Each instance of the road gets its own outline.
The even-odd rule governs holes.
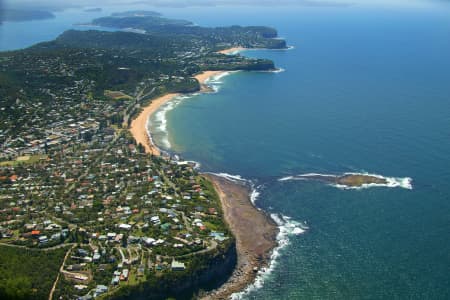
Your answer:
[[[56,279],[49,294],[48,300],[52,300],[53,299],[53,295],[57,285],[59,279],[62,272],[63,274],[64,270],[65,263],[69,255],[72,250],[76,245],[77,244],[72,244],[72,247],[69,249],[68,250],[61,265]]]

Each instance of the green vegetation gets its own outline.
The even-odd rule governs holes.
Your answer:
[[[183,20],[177,20],[167,19],[156,13],[143,11],[138,11],[114,15],[110,17],[106,17],[95,19],[92,23],[99,26],[127,29],[131,28],[141,30],[146,33],[156,37],[165,36],[176,37],[177,40],[186,43],[197,43],[201,42],[204,46],[216,50],[223,49],[232,46],[240,46],[250,48],[264,48],[277,49],[286,48],[285,40],[277,39],[277,31],[273,28],[261,26],[250,26],[246,27],[238,26],[212,28],[196,26],[191,22]]]
[[[387,180],[383,178],[380,178],[375,176],[360,174],[350,174],[342,176],[336,178],[336,183],[352,187],[359,187],[368,184],[387,184]]]
[[[69,247],[65,247],[54,250],[44,251],[39,251],[14,247],[0,246],[0,265],[1,269],[0,276],[0,299],[47,299],[51,288],[57,276],[64,257]]]
[[[205,28],[193,26],[187,21],[165,19],[156,13],[135,11],[116,15],[96,22],[106,22],[112,26],[132,26],[146,33],[89,31],[67,31],[53,41],[38,44],[27,49],[0,53],[0,243],[5,245],[0,248],[0,298],[42,299],[47,297],[56,276],[60,274],[53,299],[72,299],[78,296],[114,298],[142,293],[158,298],[196,290],[212,278],[221,279],[232,268],[235,261],[234,239],[224,221],[220,200],[211,183],[197,173],[193,164],[168,157],[155,157],[145,153],[143,145],[137,144],[128,129],[134,116],[154,98],[170,92],[189,93],[198,91],[200,86],[194,75],[205,70],[274,70],[274,63],[268,60],[247,58],[239,55],[218,54],[217,50],[234,46],[283,48],[284,41],[274,39],[277,31],[264,27],[249,27]],[[63,265],[61,260],[67,250],[67,258]]]
[[[149,29],[162,26],[162,27],[167,26],[190,26],[194,24],[189,21],[182,20],[178,20],[163,18],[160,14],[153,12],[128,12],[120,14],[115,14],[111,17],[106,17],[95,19],[92,24],[103,26],[105,27],[126,28],[130,28]]]

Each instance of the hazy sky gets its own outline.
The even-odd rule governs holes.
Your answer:
[[[98,7],[110,5],[143,4],[159,7],[181,7],[227,5],[233,6],[240,5],[271,6],[285,5],[318,6],[332,6],[347,5],[355,0],[98,0],[96,1],[88,0],[8,0],[0,0],[0,4],[3,2],[3,7],[10,8],[19,7],[24,8],[42,8],[57,7],[61,8],[68,7],[77,7],[81,6]]]
[[[40,5],[44,6],[53,5],[60,6],[58,5],[71,6],[94,6],[128,4],[146,4],[158,6],[200,6],[223,5],[265,5],[269,4],[273,5],[280,4],[287,5],[285,4],[296,5],[316,5],[348,2],[344,0],[99,0],[95,1],[89,0],[38,0],[40,1],[32,0],[3,0],[3,3],[8,6],[23,5],[23,4],[35,6]]]
[[[9,8],[18,8],[49,9],[73,7],[99,7],[111,5],[144,4],[157,7],[182,7],[205,6],[233,6],[240,5],[263,6],[280,6],[285,5],[308,6],[344,6],[356,4],[367,4],[394,5],[411,5],[428,3],[433,2],[449,2],[449,0],[98,0],[94,1],[90,0],[0,0],[0,7]]]

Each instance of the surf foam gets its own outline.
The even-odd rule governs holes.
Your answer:
[[[250,293],[263,287],[264,283],[268,279],[275,269],[278,263],[278,259],[281,255],[284,248],[290,244],[292,236],[299,235],[303,234],[308,228],[306,225],[291,219],[290,217],[279,214],[270,214],[271,218],[275,221],[278,226],[279,230],[277,237],[278,246],[274,249],[271,255],[269,265],[265,268],[260,269],[257,274],[255,281],[250,285],[242,292],[232,294],[231,299],[235,300],[242,299]]]
[[[253,205],[256,207],[256,205],[255,205],[257,200],[260,195],[260,190],[259,192],[260,186],[257,187],[252,187],[252,191],[250,195],[250,199]]]
[[[364,184],[358,187],[349,186],[345,185],[338,185],[340,184],[331,185],[341,189],[366,189],[372,187],[388,187],[393,188],[398,187],[411,190],[413,189],[412,182],[412,178],[408,177],[387,177],[380,175],[376,174],[364,173],[344,173],[344,175],[366,175],[378,178],[383,179],[388,183],[384,184],[378,184],[376,183]]]
[[[238,72],[240,71],[226,71],[228,72],[223,72],[216,75],[212,76],[208,78],[204,81],[204,84],[210,88],[216,93],[220,90],[220,88],[223,83],[224,82],[220,80],[223,78],[234,73]]]
[[[211,174],[216,176],[221,177],[234,182],[251,182],[248,180],[243,178],[242,176],[238,175],[234,175],[226,173],[221,172],[221,173],[206,172],[206,173]]]
[[[340,189],[348,190],[352,189],[355,190],[365,189],[373,187],[386,187],[393,188],[397,187],[407,189],[413,189],[412,182],[412,178],[408,177],[388,177],[377,174],[365,173],[360,173],[348,172],[343,174],[343,176],[350,175],[362,175],[369,176],[382,179],[386,181],[386,183],[375,183],[363,184],[360,186],[351,186],[339,184],[330,183],[329,185]],[[309,177],[338,178],[342,176],[331,174],[307,173],[298,175],[286,176],[277,180],[281,182],[283,181],[300,180],[315,180]]]

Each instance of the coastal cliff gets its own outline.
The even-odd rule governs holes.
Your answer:
[[[66,31],[53,41],[43,42],[26,49],[0,53],[3,75],[0,81],[5,88],[0,90],[3,139],[11,141],[1,161],[0,183],[6,187],[17,184],[21,188],[8,190],[8,199],[23,199],[20,190],[28,189],[31,181],[37,186],[48,187],[56,194],[65,195],[60,202],[39,191],[37,200],[22,202],[12,209],[8,203],[0,203],[6,211],[1,221],[8,221],[6,228],[0,228],[3,243],[13,246],[44,250],[71,245],[59,269],[46,282],[51,289],[49,298],[68,299],[81,296],[103,299],[190,297],[224,298],[245,288],[256,276],[256,270],[267,265],[270,253],[274,246],[277,226],[251,204],[248,186],[212,176],[205,180],[190,163],[158,157],[160,152],[153,150],[146,126],[149,115],[177,93],[190,93],[207,89],[206,79],[230,70],[275,70],[273,62],[239,55],[226,55],[217,51],[232,46],[259,47],[276,36],[276,31],[263,27],[193,28],[195,37],[170,31],[165,32],[144,34],[132,32],[79,31],[73,30]],[[22,210],[40,211],[39,215],[21,215]],[[23,288],[31,293],[36,289],[30,285]],[[8,281],[5,286],[18,293]],[[44,215],[55,222],[41,219],[40,215]],[[28,114],[36,116],[29,124]],[[193,29],[182,25],[180,31]],[[16,226],[26,221],[28,226]],[[34,155],[19,156],[20,152]],[[38,282],[30,276],[29,282]]]
[[[166,299],[172,297],[179,299],[189,299],[201,297],[205,290],[211,290],[220,287],[231,275],[236,266],[237,260],[236,244],[233,239],[225,248],[213,253],[203,255],[196,258],[199,267],[177,274],[172,273],[164,275],[155,280],[149,281],[142,283],[138,286],[125,288],[120,290],[108,299],[134,299],[138,300],[149,299]]]
[[[214,299],[225,299],[230,297],[234,293],[244,290],[249,284],[253,283],[257,275],[257,271],[268,266],[271,253],[278,244],[276,239],[279,229],[272,219],[262,211],[257,209],[250,200],[250,196],[251,188],[244,182],[240,182],[232,181],[222,177],[211,174],[203,175],[212,182],[219,195],[224,212],[225,219],[236,239],[236,244],[238,260],[237,265],[232,276],[228,279],[226,283],[219,288],[205,295],[203,299],[207,300]]]

